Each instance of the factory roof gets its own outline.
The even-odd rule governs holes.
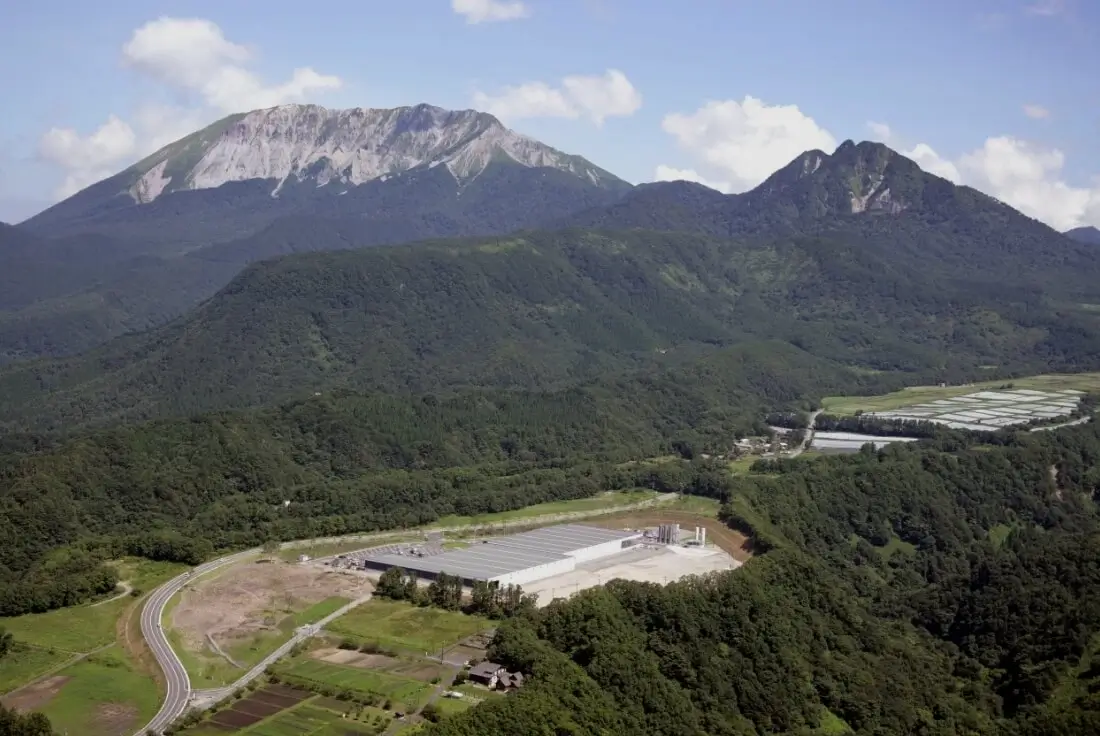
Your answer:
[[[447,551],[439,554],[422,557],[389,553],[364,556],[364,561],[376,565],[388,565],[414,571],[435,574],[443,572],[471,580],[486,580],[510,573],[563,559],[572,552],[603,543],[640,537],[642,533],[607,529],[577,524],[564,524],[475,542],[466,548]]]

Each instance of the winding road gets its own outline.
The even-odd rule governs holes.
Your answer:
[[[162,625],[164,611],[172,597],[191,581],[215,570],[261,553],[261,548],[253,548],[205,563],[172,579],[155,590],[144,604],[140,622],[142,634],[163,672],[167,688],[164,702],[155,717],[133,736],[159,734],[183,714],[194,696],[199,707],[209,707],[257,677],[271,664],[288,653],[295,645],[317,632],[327,623],[370,598],[369,595],[352,602],[321,620],[297,629],[291,639],[269,655],[230,686],[209,690],[193,691],[187,671],[173,648]],[[311,544],[343,541],[368,541],[373,538],[392,537],[395,533],[421,531],[454,531],[475,532],[481,529],[497,529],[515,526],[529,526],[622,512],[651,506],[675,499],[678,494],[668,493],[644,501],[600,509],[537,516],[481,525],[438,527],[426,527],[414,530],[396,530],[284,543],[281,548],[291,549]]]

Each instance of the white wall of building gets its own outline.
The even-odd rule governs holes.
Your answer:
[[[624,540],[619,539],[595,545],[571,552],[566,554],[579,562],[597,559],[619,553],[623,550],[623,544]]]
[[[576,561],[570,557],[561,559],[498,576],[491,579],[499,582],[502,587],[511,584],[520,585],[544,578],[571,572],[575,569]]]

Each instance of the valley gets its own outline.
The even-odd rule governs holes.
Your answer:
[[[976,190],[938,177],[882,143],[849,141],[799,154],[756,186],[732,195],[684,181],[632,185],[590,162],[514,132],[488,113],[423,106],[346,110],[291,104],[229,115],[14,226],[0,226],[0,545],[0,699],[8,709],[46,714],[55,732],[108,736],[176,734],[505,736],[542,733],[672,736],[896,734],[1006,736],[1088,733],[1098,718],[1100,428],[1100,313],[1100,257],[1085,232],[1061,233]]]

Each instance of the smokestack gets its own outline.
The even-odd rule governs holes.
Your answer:
[[[694,536],[693,538],[694,542],[699,543],[700,539],[700,527],[696,526],[694,529]]]
[[[705,546],[706,542],[706,531],[705,527],[701,529],[701,535],[700,546]]]

